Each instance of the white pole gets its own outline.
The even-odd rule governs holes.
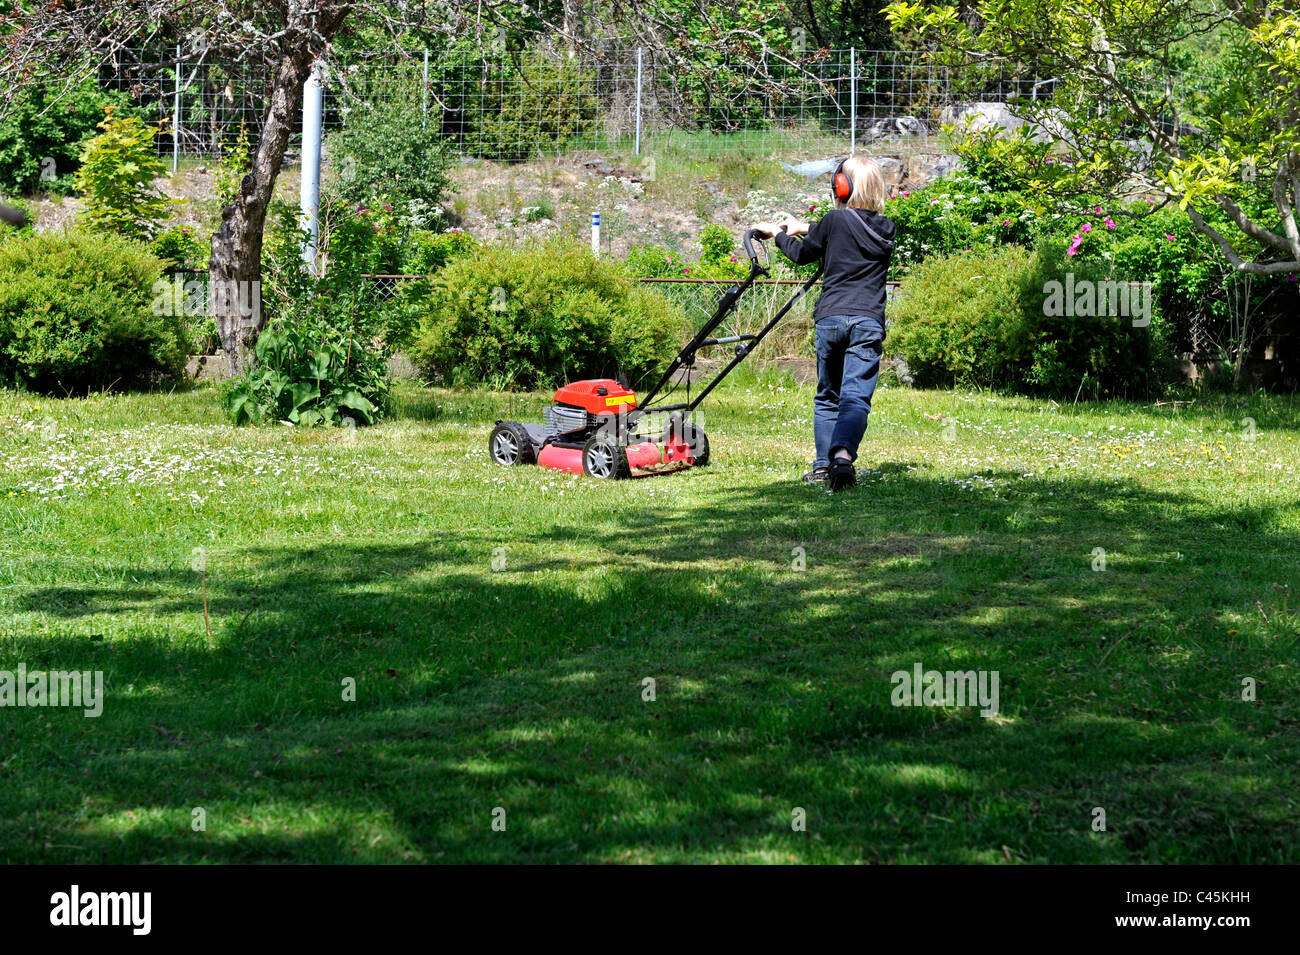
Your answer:
[[[851,82],[850,111],[850,155],[855,154],[856,136],[856,112],[857,90],[856,57],[855,47],[850,50],[850,78]]]
[[[639,156],[640,150],[642,111],[642,48],[638,46],[637,51],[636,96],[635,131],[635,142],[634,153]]]
[[[427,48],[423,52],[423,99],[422,103],[423,115],[422,126],[427,126],[428,100],[429,66],[429,52]]]
[[[303,120],[301,176],[300,181],[300,213],[302,226],[310,233],[303,246],[302,258],[310,273],[316,274],[316,263],[319,234],[319,219],[320,175],[322,144],[323,81],[320,61],[313,64],[310,76],[305,85],[303,100]]]
[[[600,212],[592,212],[592,250],[594,255],[599,255],[600,249]]]
[[[172,140],[173,138],[173,152],[172,175],[176,176],[178,169],[179,145],[179,130],[181,118],[181,46],[179,42],[176,47],[177,62],[176,67],[176,81],[174,99]]]

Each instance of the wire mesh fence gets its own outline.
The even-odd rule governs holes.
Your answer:
[[[480,52],[433,55],[420,52],[406,58],[358,54],[324,63],[326,133],[346,122],[351,108],[384,109],[384,100],[364,99],[374,77],[404,79],[404,84],[381,84],[385,96],[411,95],[454,151],[465,157],[509,161],[573,151],[625,150],[632,153],[664,148],[748,150],[793,157],[813,146],[842,153],[882,135],[882,120],[908,118],[907,135],[923,139],[938,133],[946,109],[961,103],[1043,99],[1050,96],[1062,80],[984,65],[961,68],[939,65],[912,51],[822,50],[790,59],[764,62],[723,59],[698,68],[671,62],[649,49],[616,48],[593,52]],[[208,61],[155,63],[124,55],[100,73],[101,85],[125,93],[160,127],[159,153],[208,158],[223,155],[243,129],[255,142],[265,114],[271,78],[265,66]],[[1192,92],[1205,85],[1189,73],[1134,80],[1157,91],[1173,83]],[[288,159],[293,162],[301,134],[295,129]]]
[[[725,291],[739,283],[729,280],[668,277],[664,278],[642,278],[638,281],[678,306],[684,315],[683,340],[693,334],[714,314]],[[718,337],[758,332],[799,290],[805,281],[797,279],[756,280],[719,327]],[[759,364],[778,358],[808,358],[812,356],[813,309],[820,288],[814,284],[811,292],[798,298],[782,320],[765,339],[753,356]],[[400,305],[409,283],[424,276],[398,274],[361,274],[356,277],[357,287],[376,309]],[[169,283],[180,283],[182,291],[176,300],[193,303],[195,315],[201,315],[208,300],[208,273],[174,269],[165,276]],[[898,282],[888,282],[887,295],[892,297],[898,287]],[[275,297],[273,280],[265,293]],[[715,359],[727,357],[718,353],[707,358]]]

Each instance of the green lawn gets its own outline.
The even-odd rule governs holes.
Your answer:
[[[0,391],[0,668],[103,670],[108,698],[98,719],[67,709],[0,708],[0,862],[440,861],[1300,862],[1300,684],[1296,669],[1300,614],[1300,402],[1293,398],[1206,399],[1191,405],[1056,405],[977,394],[881,390],[855,491],[833,496],[799,484],[810,449],[810,392],[775,378],[747,378],[707,407],[714,465],[674,476],[610,483],[488,463],[485,440],[494,417],[534,418],[546,397],[401,389],[399,417],[361,432],[227,427],[213,391],[48,401]],[[985,719],[972,707],[893,707],[891,673],[924,668],[998,671],[1001,712]],[[205,626],[200,553],[205,556],[210,633]],[[1242,701],[1242,678],[1256,680],[1256,702]],[[806,832],[791,831],[794,808],[806,810]],[[1094,806],[1106,810],[1106,832],[1092,830]],[[494,807],[505,809],[506,830],[492,829]],[[206,811],[206,831],[191,828],[194,809]]]

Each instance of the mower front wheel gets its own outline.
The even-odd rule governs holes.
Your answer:
[[[587,440],[583,448],[582,461],[584,472],[587,476],[604,479],[618,479],[630,477],[630,470],[625,449],[606,434],[596,434]]]
[[[693,423],[683,421],[681,413],[673,413],[663,431],[661,444],[670,445],[681,443],[686,445],[690,452],[692,464],[697,467],[707,466],[710,456],[708,439],[703,428]]]
[[[710,448],[708,439],[704,430],[697,426],[688,424],[683,429],[682,437],[684,442],[691,450],[692,462],[695,467],[704,467],[709,464],[710,456]]]
[[[500,465],[508,466],[535,462],[535,453],[531,439],[523,425],[517,422],[499,422],[489,436],[488,448],[491,458]]]

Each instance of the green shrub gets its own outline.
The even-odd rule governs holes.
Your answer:
[[[94,134],[108,107],[113,106],[119,115],[129,115],[129,99],[125,94],[101,91],[93,79],[86,79],[54,99],[58,84],[36,83],[19,89],[0,123],[0,189],[27,194],[38,188],[62,194],[70,187],[72,174],[80,163],[80,149],[85,140]]]
[[[993,388],[1006,383],[1012,353],[1020,336],[1025,309],[1024,280],[1033,267],[1033,254],[1014,245],[995,250],[926,259],[915,267],[903,280],[889,308],[891,323],[887,340],[891,349],[903,354],[919,386],[955,384]]]
[[[42,391],[78,393],[93,389],[144,384],[159,376],[181,376],[185,366],[187,337],[184,317],[157,300],[163,264],[157,257],[135,243],[117,237],[76,234],[33,234],[14,238],[0,245],[0,379]]]
[[[1020,192],[995,190],[979,178],[962,172],[954,172],[917,191],[901,193],[887,202],[885,212],[897,225],[896,247],[891,262],[891,278],[900,279],[917,264],[929,258],[1011,244],[1031,245],[1053,228],[1064,228],[1059,223],[1063,216],[1055,214],[1039,214],[1028,208],[1025,197]]]
[[[1009,356],[1020,392],[1064,399],[1081,395],[1092,398],[1146,396],[1160,392],[1176,374],[1165,322],[1160,314],[1153,283],[1143,291],[1140,283],[1145,281],[1106,262],[1087,262],[1068,255],[1066,241],[1045,239],[1039,246],[1022,280],[1024,320],[1014,353]],[[1058,304],[1063,305],[1069,289],[1090,281],[1096,294],[1076,296],[1077,309],[1047,308],[1054,290],[1059,289]],[[1103,311],[1102,298],[1109,298],[1110,315],[1087,315],[1078,312]],[[1130,297],[1127,308],[1119,297],[1126,290]],[[1112,314],[1116,305],[1123,309],[1120,315]],[[1076,314],[1048,314],[1074,310]]]
[[[224,397],[225,410],[235,424],[281,421],[308,426],[374,423],[382,417],[388,401],[389,385],[384,357],[347,332],[318,317],[317,304],[309,300],[297,304],[294,311],[263,330],[256,341],[253,365],[245,375],[228,385]]]
[[[702,251],[701,261],[709,264],[727,261],[733,254],[737,246],[736,238],[731,231],[721,225],[710,223],[702,229],[699,240]]]
[[[634,278],[655,278],[681,275],[682,268],[686,263],[681,254],[662,246],[654,245],[642,245],[629,248],[623,265],[628,275]]]
[[[334,202],[325,215],[327,230],[323,237],[326,251],[325,274],[346,275],[351,282],[360,274],[395,274],[401,267],[408,229],[399,222],[394,204],[377,196],[373,202],[353,204]]]
[[[393,300],[386,305],[383,337],[389,347],[395,349],[409,346],[424,315],[431,288],[437,274],[451,263],[473,254],[478,249],[478,243],[470,234],[460,229],[450,229],[442,233],[417,230],[412,233],[403,251],[402,272],[419,278],[402,282]]]
[[[149,244],[150,250],[161,259],[169,268],[187,271],[207,271],[211,252],[209,244],[202,238],[195,227],[178,225],[160,232]]]
[[[1140,303],[1127,306],[1132,314],[1110,315],[1088,314],[1103,308],[1095,299],[1088,308],[1077,294],[1065,305],[1066,289],[1095,290],[1129,288],[1107,262],[1085,262],[1067,254],[1067,244],[1059,240],[1046,240],[1033,252],[1014,246],[929,259],[919,264],[904,278],[890,311],[889,347],[904,356],[919,385],[957,384],[1059,398],[1145,395],[1160,391],[1173,377],[1167,330],[1151,297],[1150,325],[1140,325]]]
[[[160,221],[167,215],[170,201],[153,190],[153,179],[167,171],[155,152],[153,141],[155,132],[135,116],[116,118],[111,110],[99,127],[103,132],[87,141],[81,152],[81,166],[75,176],[76,187],[84,194],[85,206],[83,217],[92,230],[146,240],[157,234]]]
[[[418,75],[383,70],[354,80],[343,127],[328,136],[328,150],[335,177],[326,190],[353,206],[374,207],[386,201],[406,227],[429,228],[442,224],[444,213],[439,205],[449,185],[448,169],[453,157],[445,143],[438,124],[427,120],[423,112],[423,89]]]
[[[404,247],[401,267],[404,274],[427,276],[438,272],[451,262],[474,253],[478,242],[467,232],[458,228],[453,228],[441,233],[419,230],[412,233]]]
[[[1032,176],[1035,167],[1044,162],[1052,162],[1052,143],[1047,140],[1039,141],[1034,139],[1034,130],[1027,124],[1009,136],[1004,130],[991,126],[959,137],[954,148],[971,177],[980,181],[996,192],[1019,192],[1024,182]]]
[[[545,62],[518,66],[512,62],[488,66],[479,83],[464,84],[464,72],[457,72],[442,97],[461,116],[464,151],[475,156],[512,161],[528,159],[542,151],[553,152],[594,129],[601,113],[592,73],[575,65],[556,66]],[[448,64],[449,69],[482,71],[480,63],[469,67],[460,62]]]
[[[213,171],[214,185],[214,197],[219,208],[223,208],[234,203],[238,195],[239,187],[245,175],[251,170],[253,158],[253,148],[246,125],[241,121],[238,134],[225,143],[221,156],[216,160]]]
[[[316,276],[302,268],[301,249],[307,234],[299,222],[297,208],[279,201],[271,203],[263,249],[263,277],[268,325],[299,302],[312,301],[314,314],[338,328],[345,328],[366,341],[383,335],[387,304],[372,294],[371,284],[358,278],[361,274],[393,273],[401,254],[401,244],[391,209],[346,206],[336,201],[322,215],[322,240],[325,250],[323,275]]]
[[[684,316],[664,299],[631,281],[617,262],[595,257],[582,243],[561,239],[514,249],[497,246],[482,247],[475,256],[451,262],[430,285],[424,316],[415,337],[412,357],[428,371],[448,381],[502,381],[516,387],[531,388],[576,378],[627,375],[635,381],[659,368],[670,357],[684,327]]]

